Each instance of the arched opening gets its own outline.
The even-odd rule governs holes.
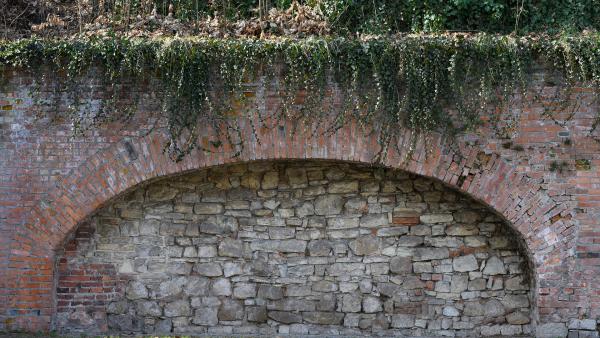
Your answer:
[[[266,161],[221,166],[146,183],[105,206],[81,225],[59,255],[56,293],[57,329],[70,332],[261,334],[290,333],[295,334],[480,335],[513,335],[530,334],[533,315],[531,265],[517,233],[487,207],[437,181],[400,171],[350,163],[325,161]]]

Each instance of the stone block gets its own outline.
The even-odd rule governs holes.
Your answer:
[[[218,308],[205,307],[207,308],[196,309],[192,322],[197,325],[208,326],[213,326],[217,325],[219,320],[218,315]]]
[[[536,328],[536,338],[547,338],[566,337],[568,333],[567,326],[563,323],[539,323]]]
[[[277,322],[285,324],[300,323],[302,323],[302,315],[298,313],[283,311],[268,311],[267,315],[271,319]]]
[[[458,272],[466,272],[478,270],[479,266],[478,265],[477,260],[473,254],[468,255],[456,257],[453,260],[453,269]]]
[[[394,328],[412,328],[414,325],[415,321],[415,317],[414,315],[406,314],[395,314],[391,316],[392,320],[391,321],[391,326]]]
[[[338,195],[321,195],[315,199],[314,206],[316,216],[317,215],[335,215],[340,214],[343,206],[344,201],[342,196]]]
[[[344,313],[334,312],[304,312],[303,317],[304,321],[312,324],[325,325],[341,325],[343,321],[344,317]]]
[[[169,317],[174,317],[191,316],[191,309],[189,301],[184,299],[183,299],[168,303],[164,306],[164,316]]]
[[[218,319],[225,321],[231,321],[244,319],[244,308],[241,302],[236,300],[228,299],[230,298],[224,298],[221,305],[219,308],[218,313]]]

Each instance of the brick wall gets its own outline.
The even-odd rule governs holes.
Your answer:
[[[56,309],[53,281],[56,276],[56,250],[64,249],[68,235],[74,232],[79,224],[100,207],[122,193],[147,180],[221,164],[266,159],[325,159],[369,163],[378,149],[375,137],[352,124],[331,135],[313,137],[301,131],[291,134],[295,122],[284,121],[258,131],[261,143],[256,141],[245,118],[240,118],[247,146],[240,157],[233,158],[227,153],[194,153],[179,163],[172,163],[162,151],[166,136],[160,128],[148,135],[144,133],[152,123],[141,113],[126,125],[112,124],[81,136],[72,137],[68,123],[50,120],[33,101],[31,79],[17,71],[7,70],[11,80],[0,96],[0,275],[0,330],[27,329],[54,329]],[[463,157],[456,156],[447,142],[435,135],[417,144],[414,159],[402,161],[411,146],[407,132],[385,161],[386,166],[437,179],[479,201],[499,214],[520,234],[534,266],[535,287],[533,309],[537,313],[534,324],[540,336],[545,332],[566,333],[568,327],[590,329],[600,317],[600,283],[598,279],[600,260],[600,232],[596,221],[600,218],[599,159],[599,144],[589,136],[597,106],[589,92],[582,88],[577,93],[581,102],[572,115],[568,109],[555,115],[555,121],[544,116],[544,108],[554,105],[550,98],[544,103],[511,107],[499,112],[485,112],[485,116],[499,114],[501,127],[509,132],[511,139],[497,138],[489,126],[483,126],[477,134],[466,136],[461,143]],[[277,94],[265,92],[254,84],[248,90],[254,90],[263,110],[277,110]],[[212,131],[207,131],[201,136],[206,141]],[[552,88],[545,88],[544,93],[551,97]],[[43,88],[42,97],[49,95]]]

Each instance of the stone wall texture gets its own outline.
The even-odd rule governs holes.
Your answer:
[[[541,102],[518,96],[506,108],[481,112],[484,120],[496,120],[453,142],[433,133],[413,144],[407,129],[392,143],[388,156],[380,162],[386,173],[362,167],[372,162],[381,149],[371,128],[351,122],[332,133],[321,133],[326,124],[298,128],[298,121],[263,119],[247,112],[236,117],[246,146],[240,150],[227,143],[213,149],[210,141],[217,137],[212,129],[200,128],[200,142],[213,152],[195,151],[178,163],[171,161],[163,150],[168,138],[162,120],[149,113],[156,110],[160,89],[149,90],[133,119],[113,122],[76,136],[69,121],[52,118],[51,111],[67,111],[68,103],[53,96],[56,86],[33,86],[34,76],[17,69],[4,69],[2,75],[9,82],[0,89],[0,331],[28,330],[133,331],[186,330],[301,330],[354,330],[367,334],[373,330],[397,330],[421,336],[430,329],[451,334],[523,334],[538,337],[598,337],[600,310],[600,145],[594,138],[600,136],[594,128],[599,107],[590,88],[575,88],[570,104],[557,104],[552,81],[544,81],[545,73],[537,74],[532,90],[541,94]],[[248,83],[245,94],[265,116],[280,109],[279,92],[271,92],[257,83]],[[177,185],[179,175],[231,170],[248,165],[228,187],[207,177]],[[305,193],[318,179],[309,176],[310,167],[338,165],[345,178],[328,177],[323,169],[322,195],[309,198]],[[344,255],[335,244],[327,256],[310,256],[313,233],[347,248]],[[288,266],[287,271],[274,270],[266,282],[247,264],[261,262],[252,255],[269,257],[271,265]],[[397,222],[417,222],[417,208],[402,218],[398,198],[423,198],[428,209],[419,211],[417,224],[393,224]],[[279,180],[277,188],[265,189],[262,185],[267,171],[256,174],[249,167],[262,162],[272,166]],[[386,191],[386,181],[412,182],[413,192],[396,191],[393,202]],[[368,209],[350,217],[347,193],[366,200]],[[329,199],[327,210],[342,198],[342,210],[331,215],[318,215],[317,198]],[[193,299],[185,285],[193,278],[206,287],[205,299]],[[228,235],[200,232],[201,224],[213,224],[216,231],[233,219],[237,222]],[[169,297],[161,293],[161,283],[185,281],[180,295]],[[358,227],[342,229],[355,221],[325,222],[322,228],[309,226],[310,219],[358,218]],[[151,263],[150,254],[165,257],[164,272],[149,279],[143,269],[162,269],[159,262]],[[304,176],[287,173],[287,168],[305,168],[307,187],[293,187],[290,176],[302,181]],[[224,192],[224,200],[205,202],[202,184],[216,185],[205,191]],[[108,95],[96,80],[82,89],[98,99]],[[481,219],[472,224],[456,219],[459,210],[472,211]],[[315,215],[299,216],[303,209],[287,201],[296,199],[313,207]],[[281,299],[267,299],[264,285],[281,287]],[[217,248],[215,257],[201,257],[201,240]],[[203,262],[223,271],[219,276],[201,276]],[[198,300],[207,311],[202,313],[215,325],[201,325],[197,318]],[[195,186],[198,201],[184,200],[186,186]],[[510,249],[497,247],[504,231],[513,231],[509,238]],[[158,235],[147,235],[141,230],[158,221]],[[239,206],[230,195],[256,190],[256,196],[239,197]],[[227,289],[219,284],[231,284],[231,295],[215,295],[215,289]],[[287,311],[286,302],[301,302],[306,308]],[[242,274],[228,275],[233,267],[224,263],[241,264]],[[459,280],[468,275],[466,291],[457,292]],[[241,250],[241,258],[220,255],[232,249]],[[455,225],[473,236],[447,233]],[[379,179],[379,192],[362,191]],[[186,234],[187,226],[198,225],[198,235]],[[387,297],[384,284],[401,291]],[[152,193],[153,185],[163,178],[161,192]],[[276,191],[276,197],[259,196],[257,191]],[[457,201],[444,201],[447,191],[453,191]],[[347,275],[339,272],[350,264],[358,264]],[[281,203],[272,209],[263,206],[271,199]],[[161,214],[154,222],[146,223],[147,214]],[[174,315],[185,307],[189,300],[189,315]],[[348,179],[360,171],[373,177]],[[516,262],[527,262],[531,268],[518,270]],[[338,234],[356,234],[357,238],[332,238]],[[418,182],[430,182],[428,190],[420,191]],[[496,267],[501,274],[485,273],[488,266]],[[165,204],[151,201],[164,192]],[[258,223],[265,217],[282,226]],[[364,217],[377,227],[360,226]],[[317,291],[328,286],[336,284],[334,292]],[[129,199],[132,207],[114,209]],[[470,267],[478,267],[470,271],[457,271],[457,266]],[[180,230],[185,225],[183,236],[164,232]],[[226,246],[231,241],[242,241],[244,246]],[[170,249],[183,257],[170,257],[165,261]],[[112,232],[106,232],[108,219],[113,219]],[[335,189],[355,189],[359,192],[335,192]],[[157,240],[156,249],[142,246]],[[399,306],[407,300],[419,307]],[[395,272],[401,265],[413,272]],[[53,102],[51,110],[38,102]],[[317,300],[313,292],[328,295]],[[485,239],[486,248],[474,246]],[[176,205],[187,205],[187,209],[175,210]],[[160,208],[172,205],[172,213]],[[328,95],[338,95],[334,86]],[[95,109],[94,100],[85,109]]]
[[[63,331],[139,333],[286,334],[358,334],[462,336],[518,335],[531,332],[530,268],[515,232],[484,206],[436,182],[395,170],[380,170],[364,166],[309,162],[284,163],[258,162],[252,164],[221,167],[164,180],[137,189],[102,209],[78,230],[59,261],[57,297],[57,328]]]

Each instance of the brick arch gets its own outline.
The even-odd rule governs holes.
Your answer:
[[[365,136],[358,126],[353,125],[339,130],[331,136],[310,137],[301,132],[289,133],[294,127],[290,121],[275,128],[259,130],[259,142],[247,128],[245,132],[246,148],[238,158],[224,152],[207,154],[195,151],[176,164],[162,151],[168,136],[160,129],[142,138],[125,139],[94,155],[57,184],[40,204],[33,208],[30,221],[17,234],[23,249],[12,253],[17,256],[42,258],[52,263],[55,250],[59,249],[81,221],[114,198],[144,182],[155,179],[228,163],[261,160],[300,159],[321,159],[365,163],[370,163],[379,149],[376,136],[372,134]],[[535,268],[535,280],[545,279],[564,270],[570,244],[565,242],[571,237],[564,236],[563,231],[569,228],[570,212],[565,204],[559,204],[548,195],[541,184],[521,173],[513,166],[494,154],[487,154],[476,146],[464,147],[461,157],[456,157],[440,136],[434,136],[415,145],[413,158],[405,162],[404,156],[412,145],[407,131],[385,160],[383,165],[438,180],[486,205],[504,218],[522,236],[527,253]],[[42,316],[52,317],[51,305],[53,289],[41,291],[40,307]],[[544,305],[544,299],[538,297],[536,309]]]

